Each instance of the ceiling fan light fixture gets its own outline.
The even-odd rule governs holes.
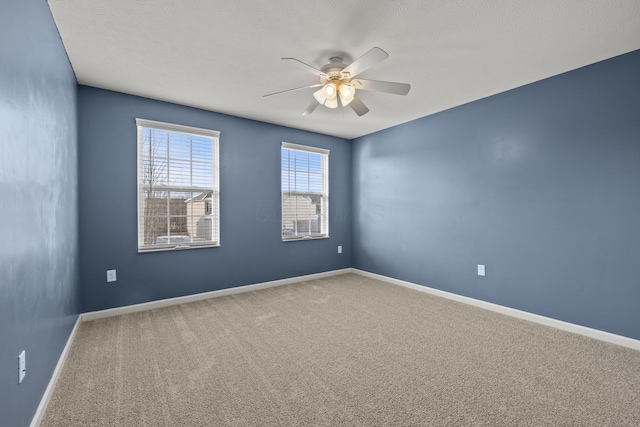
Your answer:
[[[327,100],[327,98],[325,94],[324,87],[313,93],[313,95],[316,100],[319,104],[324,105]]]
[[[325,94],[327,97],[329,99],[336,96],[336,89],[335,84],[330,82],[325,85],[323,89],[324,89]]]
[[[337,97],[335,97],[331,99],[327,99],[323,106],[334,109],[338,107],[338,101]]]
[[[320,104],[332,109],[338,107],[338,87],[336,83],[332,81],[325,84],[320,90],[316,91],[313,95],[316,100]]]
[[[341,57],[331,57],[328,63],[319,70],[294,58],[281,58],[288,62],[296,65],[314,74],[320,81],[310,85],[269,94],[263,96],[268,96],[297,90],[322,87],[313,93],[314,99],[303,113],[304,116],[310,114],[320,105],[333,109],[348,106],[359,116],[367,115],[369,108],[355,95],[359,90],[381,92],[398,95],[408,95],[411,85],[404,83],[370,80],[358,78],[359,74],[385,60],[389,55],[379,47],[375,47],[348,65],[344,64]]]
[[[341,102],[343,106],[347,105],[354,99],[355,95],[355,88],[350,85],[346,83],[342,83],[338,88],[338,90],[340,97]]]

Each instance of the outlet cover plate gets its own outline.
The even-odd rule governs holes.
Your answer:
[[[485,276],[485,265],[482,265],[478,264],[477,267],[477,272],[478,276]]]
[[[338,253],[341,254],[342,252],[342,246],[338,246]]]
[[[113,270],[107,270],[107,282],[115,282],[116,280],[116,271],[115,269]]]
[[[19,378],[19,382],[20,384],[23,380],[26,374],[26,355],[25,350],[23,350],[18,357]]]

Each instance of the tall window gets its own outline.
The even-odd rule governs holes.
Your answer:
[[[219,132],[140,119],[136,119],[138,134],[138,252],[213,246],[219,246],[219,231],[218,150]]]
[[[283,141],[281,151],[281,180],[282,202],[282,240],[329,237],[328,205],[329,201],[328,184],[328,164],[329,150],[287,143]]]

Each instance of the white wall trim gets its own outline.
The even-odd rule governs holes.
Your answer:
[[[39,427],[62,370],[72,343],[81,322],[99,319],[202,300],[247,292],[349,273],[353,273],[422,292],[456,301],[536,323],[548,326],[637,350],[640,350],[640,341],[626,337],[515,309],[405,281],[353,268],[346,268],[331,271],[237,287],[139,304],[80,314],[71,332],[31,423],[29,427]]]
[[[76,333],[81,322],[81,316],[78,317],[64,347],[54,371],[33,418],[30,427],[38,427],[40,424],[52,395],[64,365],[71,346],[75,338]]]
[[[99,319],[176,305],[196,301],[268,288],[339,275],[352,272],[351,268],[330,271],[249,285],[168,299],[98,311],[83,313],[79,315],[59,359],[50,381],[46,389],[29,427],[39,427],[66,360],[70,348],[74,340],[80,323],[87,321]]]
[[[319,279],[352,272],[351,268],[335,270],[325,272],[254,284],[190,295],[160,300],[103,310],[83,313],[80,315],[82,322],[149,310],[218,297],[248,292],[310,280]]]
[[[353,268],[351,268],[353,273],[423,292],[496,312],[540,324],[553,327],[562,330],[583,335],[592,338],[637,350],[640,350],[640,340],[635,339],[575,324],[539,315],[464,296],[397,279]]]

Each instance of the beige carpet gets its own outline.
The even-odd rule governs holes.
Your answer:
[[[41,426],[382,426],[640,426],[640,352],[579,336],[359,276],[350,274],[84,323],[80,327]]]

